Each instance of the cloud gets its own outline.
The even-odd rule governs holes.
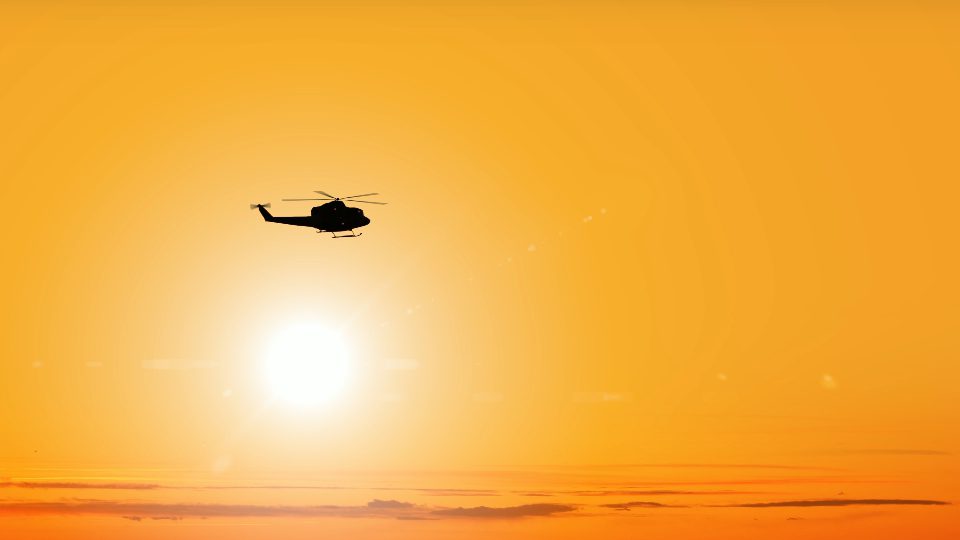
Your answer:
[[[274,485],[213,485],[191,486],[161,486],[171,489],[195,489],[218,490],[327,490],[354,490],[361,489],[379,491],[400,491],[417,492],[425,495],[446,496],[497,496],[501,493],[495,490],[479,489],[433,488],[424,488],[397,486],[391,487],[366,487],[327,485],[305,485],[291,484],[285,485],[278,484]]]
[[[671,505],[648,501],[630,501],[632,502],[604,504],[599,506],[606,508],[609,508],[617,510],[628,511],[634,508],[685,508],[685,505]]]
[[[709,480],[655,481],[620,483],[626,489],[632,489],[639,486],[687,486],[728,485],[732,486],[741,485],[767,485],[790,484],[835,484],[839,483],[848,484],[854,483],[861,484],[888,483],[892,481],[887,479],[853,477],[836,475],[837,476],[810,476],[804,477],[800,476],[786,477],[727,479]]]
[[[16,482],[0,482],[0,488],[50,489],[92,489],[115,490],[149,490],[161,488],[160,484],[143,483],[99,483],[77,482],[53,482],[45,481],[41,482],[21,481]]]
[[[367,503],[367,508],[376,508],[399,509],[415,508],[415,505],[411,503],[394,500],[385,500],[375,499]]]
[[[663,495],[728,495],[761,494],[764,492],[728,490],[704,491],[691,490],[693,491],[681,490],[608,490],[588,491],[585,490],[581,491],[569,491],[560,493],[582,496],[640,496]]]
[[[256,485],[248,484],[226,485],[166,485],[151,483],[121,482],[51,481],[14,481],[7,478],[0,480],[0,488],[51,489],[93,489],[116,490],[151,490],[158,489],[181,490],[344,490],[361,489],[354,486],[287,484],[274,484]],[[385,487],[363,488],[384,491],[402,491],[417,492],[425,495],[436,496],[499,496],[500,492],[496,490],[481,489],[435,488],[401,487]]]
[[[499,496],[501,493],[495,490],[479,489],[467,489],[445,488],[416,488],[412,490],[428,495],[437,496]],[[398,489],[405,490],[404,488],[400,488]]]
[[[332,505],[304,506],[228,504],[148,503],[99,500],[84,500],[86,501],[28,502],[0,503],[0,515],[110,515],[134,520],[233,517],[395,517],[400,513],[416,509],[414,505],[397,501],[372,501],[365,506],[338,506]]]
[[[34,516],[73,515],[89,515],[112,516],[134,521],[151,520],[176,520],[192,518],[250,518],[254,517],[319,518],[385,518],[407,520],[430,520],[452,518],[495,519],[512,519],[532,517],[550,517],[575,511],[579,508],[575,505],[542,503],[503,507],[489,507],[485,506],[449,508],[422,506],[403,501],[374,499],[361,506],[316,505],[307,506],[238,504],[163,503],[85,499],[64,499],[52,502],[20,501],[0,501],[0,515]],[[830,507],[859,506],[907,505],[939,506],[952,504],[946,501],[917,499],[822,499],[818,500],[777,501],[703,506],[718,508]],[[629,511],[636,508],[654,509],[690,507],[642,500],[603,504],[596,507],[619,511]]]
[[[569,505],[561,504],[539,503],[508,507],[489,507],[483,506],[467,508],[461,507],[436,510],[432,511],[433,515],[478,518],[505,519],[538,516],[550,516],[555,514],[574,511],[576,507]]]
[[[344,506],[328,505],[306,506],[230,504],[159,503],[103,500],[82,500],[47,502],[24,501],[14,502],[0,502],[0,515],[38,516],[49,515],[94,515],[113,516],[134,521],[167,519],[176,520],[189,518],[286,517],[318,518],[322,517],[343,518],[389,518],[409,520],[424,520],[465,517],[480,518],[513,518],[546,516],[576,510],[575,506],[556,504],[533,504],[510,507],[432,508],[401,501],[375,499],[362,506]]]
[[[717,505],[721,507],[743,507],[754,508],[777,507],[827,507],[850,506],[873,505],[948,505],[951,503],[944,501],[916,499],[824,499],[820,500],[807,500],[785,501],[750,503],[745,503],[729,505]]]
[[[154,520],[171,520],[178,521],[184,518],[177,516],[155,516],[148,518]],[[140,522],[147,518],[140,516],[120,516],[124,519],[133,521]]]

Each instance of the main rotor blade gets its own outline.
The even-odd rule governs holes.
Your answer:
[[[365,201],[364,201],[352,200],[348,202],[355,203],[359,203],[374,204],[384,205],[388,204],[385,202]]]
[[[305,201],[324,200],[332,200],[334,199],[324,198],[295,198],[291,199],[280,199],[283,201]]]
[[[323,191],[319,191],[315,190],[315,194],[316,193],[323,195],[332,199],[335,199],[338,198]]]
[[[366,193],[368,194],[355,195],[344,197],[341,198],[343,199],[349,199],[361,197],[379,195],[378,193]]]

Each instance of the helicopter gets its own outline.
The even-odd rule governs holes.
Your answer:
[[[313,207],[309,216],[274,216],[267,210],[271,203],[261,204],[251,204],[249,209],[258,209],[265,221],[290,225],[316,228],[318,233],[329,232],[333,234],[333,238],[359,237],[362,233],[355,233],[354,229],[370,224],[370,219],[365,216],[360,208],[348,207],[345,202],[383,205],[388,203],[362,200],[355,200],[362,197],[378,195],[378,193],[371,193],[341,197],[337,197],[323,191],[314,191],[324,198],[310,198],[282,199],[282,201],[330,201],[318,206]],[[347,231],[352,234],[336,234]]]

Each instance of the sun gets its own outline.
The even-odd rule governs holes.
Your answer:
[[[341,395],[348,379],[349,363],[346,348],[340,335],[320,323],[306,322],[287,327],[275,335],[268,343],[264,358],[264,377],[267,388],[273,399],[297,407],[309,407],[329,402]]]

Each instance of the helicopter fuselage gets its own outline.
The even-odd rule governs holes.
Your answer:
[[[351,231],[369,224],[371,220],[365,216],[360,208],[346,206],[341,200],[335,200],[312,208],[309,216],[274,216],[262,205],[256,205],[265,221],[290,225],[315,228],[320,232],[329,232],[333,233]]]

